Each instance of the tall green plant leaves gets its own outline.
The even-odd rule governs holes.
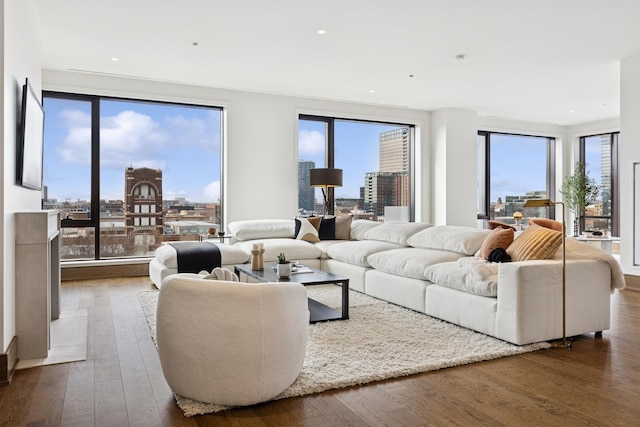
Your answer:
[[[577,216],[582,216],[585,211],[585,207],[596,201],[600,191],[600,188],[594,179],[588,176],[587,163],[578,162],[576,164],[574,174],[566,177],[563,183],[561,193],[563,197],[565,205]]]

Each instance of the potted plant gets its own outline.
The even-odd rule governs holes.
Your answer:
[[[566,177],[563,183],[561,192],[565,204],[574,215],[574,236],[578,236],[578,221],[584,215],[585,207],[594,202],[599,194],[600,188],[594,179],[589,176],[586,167],[586,163],[578,162],[575,167],[574,174]]]
[[[289,278],[291,271],[291,263],[286,257],[284,253],[280,253],[277,257],[277,261],[278,263],[276,268],[277,270],[277,274],[279,278]]]

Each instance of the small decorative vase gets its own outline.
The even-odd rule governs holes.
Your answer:
[[[289,277],[291,273],[291,263],[288,263],[284,264],[277,264],[276,271],[277,269],[277,274],[279,278],[289,278]]]

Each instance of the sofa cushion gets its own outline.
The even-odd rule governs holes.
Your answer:
[[[488,259],[489,255],[493,249],[498,248],[506,249],[514,240],[514,232],[513,228],[494,228],[488,235],[485,239],[479,251],[479,256],[486,260]]]
[[[367,258],[371,255],[379,252],[402,248],[403,246],[387,242],[373,241],[341,241],[327,247],[326,252],[332,259],[364,267],[370,267]]]
[[[229,230],[237,241],[245,241],[255,239],[282,238],[293,238],[295,235],[295,225],[293,220],[273,219],[268,219],[264,220],[255,220],[237,221],[229,223]]]
[[[444,250],[459,253],[470,256],[475,254],[480,248],[485,239],[490,232],[489,230],[463,226],[435,226],[423,230],[415,234],[408,239],[408,245],[419,248]]]
[[[462,257],[456,261],[437,264],[431,266],[427,268],[425,273],[428,280],[438,285],[468,293],[488,297],[497,297],[498,279],[498,272],[499,264],[489,263],[476,257]]]
[[[512,261],[521,261],[551,258],[561,244],[562,240],[562,233],[552,229],[540,226],[536,224],[530,224],[525,231],[520,234],[507,249],[507,253],[511,256]]]
[[[446,251],[405,247],[401,249],[395,249],[377,253],[368,256],[367,261],[373,268],[379,271],[395,275],[423,280],[427,280],[426,269],[435,264],[454,261],[464,255]]]
[[[279,253],[284,253],[287,259],[316,259],[320,257],[322,253],[321,249],[306,241],[287,238],[279,238],[275,239],[270,239],[236,242],[234,246],[247,252],[251,253],[253,243],[262,243],[265,250],[263,256],[264,262],[269,262],[276,261]]]
[[[320,226],[319,231],[319,240],[336,240],[336,217],[331,217],[329,218],[321,218]]]
[[[363,236],[365,240],[374,240],[398,244],[400,245],[407,246],[407,240],[416,233],[427,228],[432,226],[428,224],[399,221],[391,221],[382,223],[382,224],[367,231]]]
[[[221,256],[221,263],[224,265],[241,264],[247,262],[250,257],[249,252],[228,244],[222,243],[215,243],[218,248],[219,248]],[[177,254],[175,248],[171,245],[165,244],[158,247],[155,251],[155,258],[162,264],[168,268],[173,269],[177,269]],[[182,242],[173,242],[171,243],[179,245]]]
[[[489,220],[488,223],[488,229],[491,230],[498,228],[510,228],[514,230],[514,232],[517,231],[516,227],[512,225],[505,223],[493,220]]]
[[[350,215],[346,215],[342,216],[337,216],[335,224],[335,240],[350,240],[351,236],[350,237],[351,232],[352,216]]]
[[[533,218],[529,220],[529,224],[534,224],[551,229],[562,232],[562,222],[550,219],[544,218]]]
[[[383,224],[382,222],[377,222],[369,220],[353,220],[351,224],[350,239],[355,240],[364,240],[364,234],[371,229],[379,226]]]
[[[295,218],[295,238],[299,240],[303,240],[311,242],[315,242],[320,241],[317,227],[312,223],[310,219],[304,218]],[[313,222],[319,222],[318,220]]]

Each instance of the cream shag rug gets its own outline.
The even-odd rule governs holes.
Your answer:
[[[302,371],[296,381],[276,399],[298,396],[398,377],[529,352],[550,347],[547,343],[518,346],[382,301],[354,291],[350,291],[350,320],[310,324],[305,362]],[[340,305],[340,288],[333,285],[307,286],[308,296],[336,308]],[[199,402],[176,395],[177,403],[186,416],[190,416],[221,411],[229,407]],[[138,296],[154,339],[158,291],[141,291]]]

